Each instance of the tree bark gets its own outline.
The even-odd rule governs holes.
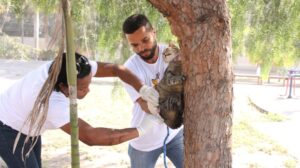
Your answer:
[[[0,35],[2,35],[4,26],[7,21],[8,21],[9,7],[10,6],[7,6],[5,12],[5,14],[3,14],[3,21],[1,25],[0,26]]]
[[[48,14],[44,14],[43,20],[44,24],[44,28],[43,32],[44,32],[45,43],[48,44],[49,40],[49,15]]]
[[[62,5],[64,16],[66,35],[67,56],[66,60],[68,87],[69,85],[70,111],[71,135],[71,150],[72,164],[72,168],[79,168],[80,166],[79,151],[79,135],[78,124],[77,103],[77,78],[75,56],[75,51],[73,29],[71,16],[71,12],[70,1],[68,0],[62,0]]]
[[[187,77],[184,88],[185,90],[184,96],[185,101],[184,120],[184,143],[185,147],[184,160],[184,166],[187,168],[199,167],[208,168],[231,167],[232,161],[231,153],[232,115],[232,97],[233,97],[231,57],[231,39],[230,20],[228,8],[225,0],[170,0],[166,1],[154,0],[147,0],[152,4],[167,18],[170,24],[173,34],[177,36],[181,50],[183,69],[184,73]]]
[[[21,24],[21,43],[24,44],[24,19],[25,15],[23,14],[22,13]]]

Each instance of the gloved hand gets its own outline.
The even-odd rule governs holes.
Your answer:
[[[159,110],[158,106],[153,105],[153,104],[148,101],[147,104],[148,110],[149,108],[150,113],[155,115],[159,114]]]
[[[158,123],[163,123],[164,122],[163,118],[161,118],[160,114],[159,116],[159,111],[160,111],[158,107],[159,106],[155,106],[153,105],[149,102],[147,102],[147,105],[149,110],[152,115],[153,113],[153,117],[154,115],[158,120],[157,119]]]
[[[145,85],[144,85],[140,88],[139,92],[142,98],[143,99],[148,102],[155,106],[158,106],[159,95],[157,91],[152,87]]]
[[[156,125],[154,124],[158,123],[158,119],[154,116],[149,114],[145,114],[145,115],[141,123],[137,128],[138,134],[139,132],[139,137],[143,135],[152,129],[153,125]]]

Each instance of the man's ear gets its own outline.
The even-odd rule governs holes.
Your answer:
[[[67,97],[69,96],[69,91],[68,86],[62,83],[60,83],[59,86],[60,91]]]

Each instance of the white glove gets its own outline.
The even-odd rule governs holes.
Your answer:
[[[150,131],[152,129],[153,125],[157,123],[158,121],[158,119],[154,116],[149,114],[145,114],[145,115],[141,123],[137,128],[138,134],[139,132],[139,137]]]
[[[158,107],[153,105],[149,102],[147,102],[147,105],[149,110],[151,114],[157,118],[157,122],[159,123],[163,123],[165,121],[163,119],[159,114],[160,111]]]
[[[159,114],[159,110],[158,106],[156,106],[152,104],[148,101],[147,104],[148,108],[150,112],[150,113],[155,115]]]
[[[148,102],[155,106],[158,106],[159,97],[159,93],[152,87],[145,85],[144,85],[140,88],[139,92],[142,98],[143,99]]]

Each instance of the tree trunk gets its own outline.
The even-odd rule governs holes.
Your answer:
[[[147,0],[152,4],[167,18],[171,26],[172,33],[178,37],[181,52],[184,74],[188,77],[185,86],[184,136],[185,153],[184,160],[184,166],[187,168],[199,167],[204,168],[231,167],[232,161],[231,153],[232,101],[233,96],[231,58],[231,41],[230,20],[228,8],[225,0],[170,0],[166,1],[154,0]]]
[[[79,151],[79,146],[78,141],[79,137],[78,128],[77,102],[77,81],[75,57],[75,51],[74,42],[73,37],[74,39],[73,30],[71,16],[71,10],[70,1],[68,0],[62,0],[62,6],[64,14],[65,23],[66,35],[67,57],[66,61],[67,63],[67,77],[69,89],[70,107],[70,111],[71,133],[71,144],[72,168],[80,168]]]
[[[35,15],[34,22],[34,36],[35,46],[38,51],[39,49],[39,26],[40,28],[39,19],[39,11],[36,11],[34,17]]]
[[[22,13],[21,24],[21,43],[24,44],[24,27],[25,29],[24,24],[24,17],[27,17],[23,14]]]
[[[43,32],[44,32],[45,43],[48,44],[49,40],[49,15],[48,14],[44,14],[43,20],[44,24],[44,28]]]
[[[5,14],[3,16],[3,21],[1,25],[0,26],[0,35],[2,35],[4,26],[5,24],[8,20],[9,9],[10,9],[8,5],[7,6],[5,10]]]

